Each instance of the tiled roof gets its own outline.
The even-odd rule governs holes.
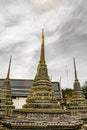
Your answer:
[[[11,90],[11,92],[13,97],[25,97],[29,95],[29,90],[31,89],[33,80],[27,79],[10,79],[10,84],[12,92]],[[52,82],[52,88],[53,86],[55,96],[59,99],[63,98],[62,97],[61,90],[60,92],[60,87],[58,82]],[[1,87],[2,85],[3,87],[4,80],[5,79],[0,79],[0,89]]]

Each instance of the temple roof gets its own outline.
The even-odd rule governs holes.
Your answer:
[[[12,91],[11,92],[13,97],[24,97],[28,96],[29,92],[30,88],[31,89],[33,81],[32,79],[10,79],[10,86]],[[60,100],[61,96],[60,87],[59,82],[52,82],[52,86],[54,90],[55,96],[57,96]],[[4,80],[5,79],[0,79],[0,89],[1,87],[2,85],[3,87]]]

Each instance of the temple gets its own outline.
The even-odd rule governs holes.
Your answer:
[[[44,35],[44,31],[42,28],[42,37],[41,50],[40,59],[39,63],[37,67],[37,71],[30,90],[26,100],[26,102],[23,106],[22,109],[15,109],[13,110],[11,115],[8,114],[3,117],[1,117],[0,124],[0,126],[1,130],[26,130],[59,130],[57,129],[64,130],[77,130],[81,128],[83,124],[84,123],[80,120],[75,119],[70,116],[70,111],[66,111],[62,110],[62,108],[56,97],[54,93],[54,90],[52,86],[52,83],[49,77],[48,72],[48,71],[45,59],[45,50],[44,46],[45,42]],[[7,97],[4,99],[9,103],[5,103],[10,105],[6,106],[5,104],[6,110],[8,106],[10,111],[11,108],[14,108],[12,104],[11,91],[9,83],[9,80],[10,66],[9,69],[6,80],[5,79],[6,84],[6,88],[3,94],[3,95],[8,93]],[[9,67],[11,63],[11,59],[10,62]],[[9,87],[7,88],[7,84]],[[2,105],[2,101],[1,99],[1,103]],[[5,92],[6,91],[8,92]]]

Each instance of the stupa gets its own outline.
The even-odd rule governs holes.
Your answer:
[[[72,114],[75,115],[79,114],[77,113],[80,112],[86,111],[87,113],[87,100],[86,100],[82,90],[81,87],[80,83],[78,79],[76,67],[75,58],[73,58],[74,64],[74,70],[75,78],[73,86],[73,92],[71,102],[69,108],[70,109],[72,110]]]
[[[45,111],[55,109],[60,109],[60,105],[59,107],[58,102],[55,96],[54,95],[54,91],[52,87],[52,84],[48,75],[48,73],[47,66],[45,61],[44,42],[44,30],[42,30],[42,40],[41,51],[40,60],[37,68],[37,72],[35,78],[33,82],[33,85],[30,92],[29,96],[27,98],[26,103],[23,107],[24,109],[41,110],[47,110]]]
[[[10,59],[8,71],[7,76],[2,87],[1,86],[0,98],[0,102],[1,100],[0,105],[0,112],[2,116],[3,114],[8,116],[12,115],[12,111],[15,107],[13,104],[11,94],[10,81],[9,74],[10,76],[11,59],[11,56]]]

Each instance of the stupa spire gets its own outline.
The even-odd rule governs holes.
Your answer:
[[[30,94],[27,98],[26,103],[27,104],[23,105],[23,108],[26,108],[31,109],[32,107],[32,110],[39,110],[37,111],[41,110],[44,111],[42,110],[50,111],[48,110],[53,110],[53,108],[60,110],[59,109],[61,108],[59,104],[58,106],[58,102],[57,99],[54,94],[54,91],[52,87],[52,84],[49,78],[48,73],[47,64],[46,66],[45,59],[44,44],[44,29],[42,29],[42,39],[41,50],[40,59],[39,63],[37,67],[37,72],[35,78],[33,82],[33,84],[31,88]]]
[[[7,75],[7,79],[9,79],[10,72],[11,64],[12,56],[10,56],[10,58],[8,70]]]
[[[75,58],[73,58],[74,64],[74,69],[75,77],[75,81],[78,81],[77,73],[76,68]]]
[[[13,105],[11,91],[10,80],[9,76],[10,74],[11,60],[12,57],[10,57],[9,65],[7,75],[5,79],[2,87],[1,88],[1,105],[0,103],[2,110],[4,108],[6,116],[8,115],[8,116],[12,115],[12,110],[16,107],[14,106]]]
[[[42,63],[45,63],[45,58],[44,45],[44,29],[42,29],[42,40],[41,49],[40,62],[40,63],[44,64]]]

